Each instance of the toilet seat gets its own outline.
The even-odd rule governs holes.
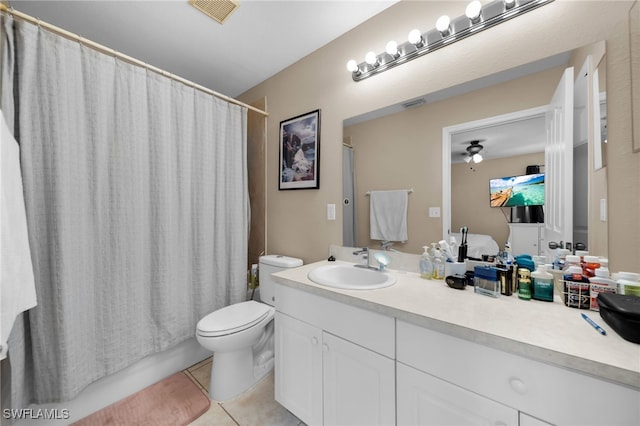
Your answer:
[[[199,321],[197,325],[197,334],[204,337],[212,337],[228,335],[242,331],[252,327],[267,317],[273,308],[271,306],[261,303],[252,300],[231,305],[210,313]]]

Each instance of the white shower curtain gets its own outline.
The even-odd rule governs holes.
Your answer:
[[[118,371],[149,354],[165,350],[194,335],[196,322],[208,312],[245,299],[247,254],[248,212],[246,153],[246,110],[170,79],[96,51],[25,22],[5,17],[4,52],[2,106],[15,110],[14,133],[20,145],[27,220],[39,305],[29,313],[25,334],[11,339],[29,339],[11,346],[19,349],[24,342],[24,358],[18,353],[12,358],[12,386],[32,395],[22,397],[22,402],[43,403],[70,400],[92,381]]]

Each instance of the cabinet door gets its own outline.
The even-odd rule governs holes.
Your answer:
[[[397,415],[398,425],[431,425],[436,426],[453,425],[460,426],[467,425],[471,426],[486,425],[518,425],[518,411],[488,399],[410,367],[397,362]]]
[[[393,360],[325,332],[323,336],[324,417],[325,425],[395,425],[395,364]]]
[[[276,312],[275,317],[275,399],[296,416],[308,425],[319,425],[323,424],[322,409],[322,331],[308,324],[283,314]]]
[[[528,415],[524,413],[520,412],[519,415],[519,426],[552,426],[551,424],[543,421],[539,419]]]
[[[541,255],[540,238],[540,225],[536,224],[510,224],[510,239],[512,254],[515,255],[525,254],[534,255]]]

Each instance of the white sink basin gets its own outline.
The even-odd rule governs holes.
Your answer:
[[[396,277],[389,273],[356,267],[352,265],[325,265],[314,269],[308,274],[308,278],[315,283],[331,287],[343,289],[357,289],[366,290],[377,289],[387,287],[396,283]]]

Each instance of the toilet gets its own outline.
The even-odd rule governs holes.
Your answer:
[[[214,353],[211,375],[210,390],[210,399],[220,401],[231,399],[249,389],[272,370],[274,362],[273,339],[273,320],[275,313],[274,305],[275,301],[274,286],[271,276],[272,273],[303,265],[301,259],[278,255],[266,255],[259,258],[259,295],[261,302],[252,300],[234,304],[215,311],[207,315],[197,323],[196,338],[200,345]]]

